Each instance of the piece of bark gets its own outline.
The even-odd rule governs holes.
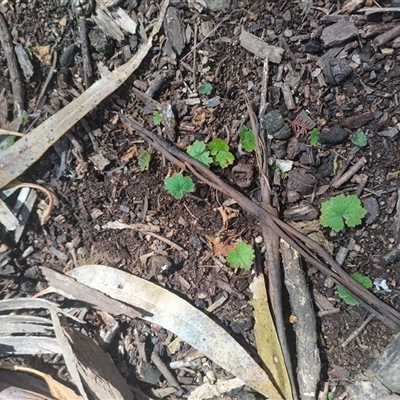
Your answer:
[[[106,36],[108,36],[120,42],[124,40],[124,35],[121,29],[118,24],[114,21],[112,17],[108,14],[101,8],[97,6],[96,13],[92,14],[90,20],[96,24]]]
[[[86,19],[85,17],[77,16],[78,24],[78,28],[81,44],[81,51],[82,55],[83,63],[84,84],[86,89],[92,85],[93,81],[93,72],[90,53],[89,46]]]
[[[356,10],[360,8],[365,4],[365,0],[349,0],[342,6],[338,13],[343,14],[350,14],[354,12]]]
[[[380,47],[384,45],[388,42],[394,39],[400,35],[400,26],[397,26],[382,34],[377,36],[373,41],[374,46]]]
[[[363,40],[364,39],[382,34],[393,28],[397,27],[399,23],[395,22],[391,22],[389,23],[382,24],[382,23],[373,24],[369,24],[361,29],[360,31],[360,36]]]
[[[319,214],[318,212],[312,205],[308,204],[300,204],[287,208],[284,212],[284,216],[286,220],[294,221],[313,220],[317,218]]]
[[[269,45],[262,40],[243,29],[242,28],[240,36],[240,45],[255,55],[263,59],[267,58],[271,62],[279,64],[281,63],[283,52],[284,54],[284,49],[276,46]]]
[[[343,50],[344,46],[336,46],[338,47],[333,47],[328,50],[324,55],[320,57],[316,63],[318,67],[319,66],[322,69],[326,68],[326,65],[332,60]]]
[[[357,36],[358,32],[357,28],[353,22],[342,19],[336,23],[325,28],[321,35],[321,39],[324,43],[324,47],[330,47],[338,45],[351,39]]]
[[[351,74],[352,70],[350,67],[349,62],[345,59],[340,59],[334,58],[325,65],[323,69],[324,76],[329,84],[336,86],[341,84],[349,74]]]
[[[365,113],[353,116],[347,118],[342,121],[342,125],[347,128],[352,129],[357,129],[365,125],[374,119],[374,114],[371,112],[367,112]]]
[[[167,11],[166,16],[164,20],[164,29],[166,33],[167,39],[172,48],[176,53],[179,56],[182,52],[185,46],[185,27],[181,19],[179,11],[175,7],[170,6]]]
[[[311,298],[307,285],[305,277],[300,264],[300,255],[284,241],[280,240],[280,246],[284,271],[284,275],[285,285],[291,299],[295,298],[297,301],[291,301],[292,314],[296,317],[296,321],[293,326],[296,335],[297,375],[297,379],[299,387],[299,395],[302,400],[315,400],[317,391],[317,386],[320,378],[321,364],[317,345],[316,320],[312,305]]]
[[[133,400],[134,397],[128,385],[110,358],[93,340],[79,332],[66,325],[63,328],[66,335],[73,350],[74,357],[76,358],[76,367],[80,375],[89,389],[93,397],[105,399],[107,398]]]
[[[13,46],[13,41],[11,36],[5,19],[2,13],[0,11],[0,40],[7,62],[12,88],[14,104],[14,118],[19,118],[22,112],[25,108],[24,95],[24,91],[21,79],[20,71],[16,55]]]
[[[375,359],[367,370],[362,374],[357,375],[355,381],[351,386],[347,388],[348,395],[347,399],[352,400],[356,400],[360,399],[367,400],[400,400],[400,396],[396,394],[400,392],[400,334],[397,334],[391,341],[379,357]]]

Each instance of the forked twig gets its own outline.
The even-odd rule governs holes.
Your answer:
[[[336,283],[343,287],[368,311],[373,314],[395,332],[400,330],[400,313],[382,301],[349,276],[326,251],[318,243],[302,234],[295,229],[268,212],[225,182],[202,164],[166,141],[144,128],[137,122],[119,113],[121,118],[131,126],[138,134],[144,138],[167,159],[180,167],[188,170],[199,179],[232,198],[245,210],[257,218],[261,225],[266,225],[283,239],[311,264],[330,277]]]

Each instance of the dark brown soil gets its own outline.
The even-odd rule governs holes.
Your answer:
[[[42,227],[36,213],[32,214],[19,244],[8,243],[12,251],[4,264],[0,284],[2,297],[32,296],[44,287],[37,268],[45,266],[64,272],[76,266],[67,244],[72,242],[78,265],[103,264],[118,268],[152,281],[180,294],[203,310],[222,295],[230,300],[214,316],[237,335],[254,346],[252,310],[249,305],[251,272],[233,270],[222,257],[214,257],[209,237],[219,237],[227,241],[239,238],[251,244],[262,235],[256,220],[239,210],[239,215],[229,221],[228,229],[224,229],[221,215],[217,209],[228,198],[196,180],[196,192],[177,201],[164,190],[164,178],[179,170],[163,159],[118,119],[115,112],[120,111],[135,118],[148,128],[162,134],[161,129],[154,126],[153,117],[133,94],[131,88],[146,89],[160,73],[166,79],[153,97],[157,102],[173,104],[177,120],[175,144],[183,150],[195,140],[227,139],[238,163],[251,165],[255,173],[250,186],[239,190],[256,199],[260,190],[255,155],[238,153],[238,133],[243,122],[250,126],[245,100],[246,95],[258,113],[264,62],[239,45],[240,26],[269,44],[283,47],[286,42],[293,56],[287,50],[280,65],[270,63],[267,110],[279,110],[286,120],[293,120],[300,108],[306,112],[321,132],[338,125],[351,136],[337,144],[326,143],[311,148],[308,135],[297,135],[298,154],[293,157],[294,167],[315,177],[315,188],[329,185],[355,146],[350,140],[355,131],[364,131],[369,143],[357,152],[351,164],[365,156],[367,163],[356,175],[367,178],[360,200],[375,199],[379,216],[336,234],[326,227],[320,229],[333,246],[334,257],[340,246],[350,249],[343,268],[349,273],[358,272],[373,279],[385,279],[392,292],[370,289],[380,298],[399,310],[400,271],[397,261],[382,268],[375,256],[387,254],[399,241],[392,226],[396,212],[400,147],[398,133],[390,137],[381,133],[398,126],[399,49],[390,43],[377,48],[373,43],[374,36],[363,35],[369,25],[378,27],[397,18],[398,14],[380,13],[367,17],[361,12],[354,21],[360,36],[345,43],[341,58],[350,64],[351,72],[336,86],[316,78],[317,62],[328,50],[320,39],[323,29],[336,21],[325,14],[332,6],[324,1],[313,1],[314,7],[304,13],[298,2],[255,2],[240,2],[232,14],[229,10],[196,12],[184,2],[174,1],[185,29],[191,28],[192,34],[180,55],[167,48],[160,36],[139,70],[117,91],[85,118],[86,128],[79,122],[71,131],[82,147],[79,157],[67,139],[56,149],[50,149],[20,180],[40,183],[55,192],[57,203],[47,223]],[[2,5],[8,24],[17,30],[16,39],[33,53],[34,76],[25,84],[29,126],[36,118],[36,101],[49,69],[49,64],[37,50],[47,45],[60,56],[71,43],[78,45],[71,65],[56,65],[57,71],[46,91],[46,100],[35,126],[83,91],[82,64],[77,62],[80,44],[76,21],[70,9],[51,1],[22,3],[14,8]],[[305,264],[311,290],[317,291],[339,309],[338,313],[318,317],[318,331],[323,367],[322,384],[329,381],[330,389],[351,382],[357,372],[364,370],[389,342],[393,334],[381,321],[373,319],[358,336],[344,348],[340,345],[360,326],[368,314],[362,307],[348,305],[339,298],[336,288],[326,276]],[[281,217],[286,209],[301,202],[311,204],[319,211],[322,202],[337,194],[355,194],[359,182],[350,180],[337,189],[331,187],[322,194],[293,192],[290,175],[275,174],[272,197]],[[100,61],[112,69],[125,62],[123,47],[134,53],[140,37],[126,34],[122,43],[108,38],[113,47],[105,54],[90,46],[96,78],[100,79],[97,66]],[[130,230],[109,230],[106,223],[117,220],[125,223],[146,222],[160,226],[160,235],[186,249],[187,255],[150,236]],[[206,106],[207,96],[199,95],[199,105],[187,102],[204,81],[213,84],[210,98],[217,97],[220,105],[213,107]],[[150,170],[141,172],[136,157],[125,157],[134,147],[151,152]],[[136,378],[134,357],[116,361],[130,384],[142,384]],[[134,15],[145,15],[151,5],[148,1],[126,1],[120,5]],[[296,109],[289,110],[279,86],[284,81],[295,75],[298,81],[287,89],[293,96]],[[1,84],[10,100],[12,95],[4,53],[0,47]],[[215,172],[237,188],[231,169],[212,168]],[[66,169],[59,173],[59,152],[63,145],[68,153]],[[271,164],[278,158],[289,158],[274,153],[280,141],[272,139]],[[135,324],[121,320],[121,337]],[[67,78],[66,87],[56,79],[62,70]],[[219,24],[218,29],[205,38],[202,32]],[[107,162],[105,166],[98,166],[95,156],[101,155]],[[88,21],[88,31],[99,32],[94,23]],[[54,256],[51,246],[63,253],[66,258]],[[116,338],[110,351],[115,358],[118,342]],[[22,255],[31,245],[34,251],[25,259]],[[92,321],[95,336],[98,321]],[[359,116],[369,113],[365,122]],[[195,42],[192,32],[199,32]]]

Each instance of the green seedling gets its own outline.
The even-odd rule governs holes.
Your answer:
[[[241,140],[241,144],[244,149],[248,152],[254,151],[256,148],[256,143],[254,135],[252,129],[249,128],[245,125],[243,125],[240,131],[239,135]]]
[[[21,121],[22,125],[26,125],[27,124],[29,120],[29,116],[27,112],[28,111],[23,110],[21,113]]]
[[[353,136],[351,140],[353,144],[357,145],[355,146],[363,147],[367,145],[367,138],[365,134],[361,131],[357,131]]]
[[[340,286],[338,285],[336,286],[338,293],[339,297],[347,304],[350,305],[355,306],[359,304],[356,299],[355,299],[344,289]],[[364,288],[369,289],[372,287],[372,281],[370,278],[363,275],[357,272],[353,272],[350,276],[356,281],[361,284]]]
[[[193,192],[195,190],[195,186],[190,176],[185,176],[181,173],[177,173],[172,176],[164,180],[164,187],[174,198],[178,199],[182,199],[185,193]]]
[[[229,251],[226,258],[227,262],[234,268],[241,268],[246,270],[250,270],[254,260],[255,256],[254,250],[252,246],[244,242],[239,242],[234,249]]]
[[[319,140],[320,138],[320,131],[316,128],[315,128],[311,130],[310,135],[310,145],[313,147],[318,146],[321,144]]]
[[[207,144],[207,147],[213,157],[214,163],[219,166],[223,168],[227,168],[231,163],[232,165],[235,159],[233,155],[229,150],[229,146],[227,142],[219,138],[214,138],[211,142]]]
[[[162,120],[163,119],[161,114],[156,110],[153,113],[153,123],[157,126],[161,124]]]
[[[151,157],[150,153],[147,151],[143,149],[140,149],[139,151],[138,162],[141,172],[145,171],[149,169],[149,165]]]
[[[210,165],[213,161],[213,160],[210,156],[210,151],[207,150],[206,145],[203,141],[198,141],[196,140],[192,145],[188,146],[187,151],[188,154],[203,164],[209,169]]]
[[[208,82],[204,82],[198,89],[198,93],[200,94],[209,96],[211,94],[213,87],[211,83]]]
[[[321,211],[320,222],[322,226],[331,228],[337,232],[341,231],[344,227],[345,223],[348,227],[353,227],[360,224],[362,219],[366,215],[367,211],[361,206],[361,203],[357,196],[353,195],[346,196],[342,195],[338,195],[323,203],[322,202]]]

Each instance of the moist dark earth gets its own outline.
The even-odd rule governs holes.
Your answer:
[[[313,206],[318,215],[323,202],[336,195],[357,193],[368,212],[360,225],[337,232],[318,226],[335,258],[341,246],[349,251],[342,267],[349,273],[358,272],[374,280],[385,280],[391,292],[371,287],[375,295],[399,310],[400,277],[398,260],[384,266],[377,260],[395,247],[399,240],[395,222],[399,171],[399,42],[394,38],[380,45],[375,39],[395,25],[400,12],[373,13],[346,11],[344,2],[266,2],[257,0],[227,3],[212,10],[179,1],[170,2],[176,13],[174,32],[180,30],[183,41],[180,46],[165,22],[146,58],[126,83],[71,129],[69,133],[80,144],[79,149],[66,137],[49,150],[19,179],[40,184],[53,192],[57,201],[49,219],[42,227],[36,210],[32,213],[21,240],[16,244],[4,236],[2,244],[12,250],[2,262],[1,297],[31,297],[46,286],[37,269],[42,265],[64,273],[78,265],[101,264],[118,268],[157,283],[181,295],[203,310],[223,295],[228,301],[213,314],[231,332],[255,347],[249,285],[253,277],[250,271],[231,269],[224,257],[213,255],[212,237],[227,242],[239,239],[263,248],[262,233],[257,221],[233,204],[239,213],[224,226],[219,208],[229,198],[194,178],[196,191],[180,200],[175,199],[164,189],[164,180],[179,170],[150,147],[117,116],[120,111],[184,150],[196,140],[208,142],[217,137],[226,140],[235,158],[234,165],[249,165],[248,185],[240,185],[231,165],[225,169],[213,166],[212,171],[257,202],[260,182],[255,155],[239,149],[239,131],[244,124],[250,126],[246,96],[258,116],[263,77],[263,59],[241,46],[240,35],[242,28],[266,43],[285,50],[280,61],[269,63],[266,113],[277,112],[290,129],[286,140],[268,135],[272,202],[283,219],[290,208],[300,204]],[[29,50],[34,73],[30,79],[23,78],[28,118],[22,129],[27,133],[84,91],[82,55],[77,19],[69,4],[50,1],[21,2],[17,4],[3,3],[1,7],[14,40]],[[324,297],[336,311],[316,317],[322,363],[321,390],[327,381],[331,390],[349,383],[377,357],[395,333],[375,318],[345,347],[340,346],[369,315],[362,307],[347,305],[338,295],[335,285],[324,274],[303,262],[310,290]],[[119,4],[139,25],[137,34],[127,33],[118,41],[104,34],[93,20],[86,21],[94,80],[100,79],[99,63],[113,70],[130,58],[143,40],[140,29],[149,31],[149,23],[157,14],[157,2],[128,0]],[[133,89],[144,91],[155,88],[149,96],[161,104],[172,104],[176,124],[173,135],[153,123],[153,110],[137,97]],[[185,249],[180,251],[149,235],[128,229],[119,230],[106,228],[110,220],[130,224],[140,222],[160,226],[159,234]],[[118,336],[110,348],[110,353],[130,384],[146,389],[149,385],[135,377],[135,357],[123,359],[117,354]],[[336,175],[350,158],[349,167],[365,156],[366,164],[338,188],[330,186]],[[12,90],[4,50],[0,48],[0,82],[12,110]],[[355,33],[343,39],[325,30],[340,21],[352,24]],[[40,105],[38,97],[49,72],[55,51],[58,55],[55,70]],[[138,151],[147,150],[151,155],[148,171],[141,171],[138,161]],[[133,326],[146,331],[142,323],[120,320],[121,339]],[[284,173],[275,168],[277,159],[293,160],[292,170]],[[299,115],[307,115],[311,122],[304,131],[291,123]],[[350,140],[358,130],[366,134],[367,144],[361,148]],[[321,134],[319,145],[311,146],[309,133],[314,125]],[[102,322],[89,312],[91,333],[94,337]],[[210,94],[198,94],[198,88],[207,81],[213,86]],[[326,64],[321,58],[333,49],[335,62]],[[315,306],[315,312],[327,311]],[[30,255],[22,256],[29,247]]]

